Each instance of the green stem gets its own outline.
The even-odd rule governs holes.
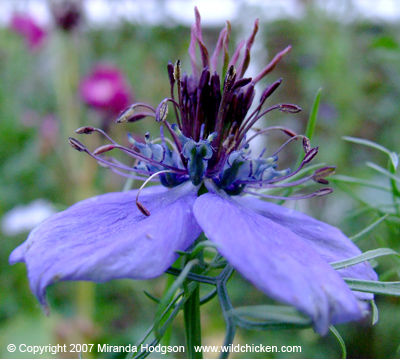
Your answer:
[[[201,346],[201,334],[200,311],[200,290],[198,285],[184,305],[184,319],[186,332],[187,346],[188,357],[191,359],[202,359],[203,357],[202,352],[196,352],[194,349],[195,346]]]
[[[95,283],[89,282],[78,282],[77,285],[76,303],[77,311],[77,316],[80,318],[85,318],[91,321],[94,316],[95,300]]]
[[[169,346],[171,341],[172,335],[172,327],[170,326],[168,326],[163,335],[161,341],[164,346]],[[175,279],[173,276],[168,276],[167,279],[167,283],[164,294],[166,294],[169,288],[172,286]],[[129,190],[130,188],[127,187],[128,182],[133,179],[129,178],[128,177],[128,181],[125,183],[124,190],[125,191]],[[171,311],[172,313],[172,308]]]
[[[395,179],[391,178],[390,181],[391,186],[392,190],[392,196],[393,206],[396,212],[397,216],[400,216],[400,211],[397,198],[400,197],[400,193],[397,187]],[[389,168],[390,172],[394,175],[396,174],[396,169],[392,162],[390,160],[389,162]]]
[[[57,58],[54,69],[53,76],[55,94],[60,122],[60,131],[59,152],[64,168],[65,174],[62,179],[63,183],[66,203],[70,204],[93,195],[93,184],[97,166],[95,162],[87,156],[83,156],[72,149],[68,143],[68,137],[74,135],[74,131],[81,126],[82,112],[81,104],[77,96],[80,72],[79,69],[79,42],[71,33],[54,32],[53,44]],[[77,317],[83,318],[92,323],[94,314],[95,302],[95,284],[87,282],[79,282],[76,287],[75,301]],[[85,335],[81,333],[82,338],[79,340],[85,340]],[[88,352],[86,357],[91,358]]]

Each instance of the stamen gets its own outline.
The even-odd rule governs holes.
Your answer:
[[[253,184],[259,184],[263,185],[273,183],[284,180],[293,176],[299,172],[304,166],[306,164],[312,160],[318,152],[318,147],[311,149],[308,154],[306,154],[301,163],[295,171],[281,177],[268,180],[254,181]]]
[[[271,155],[272,157],[276,155],[280,152],[281,152],[283,148],[284,148],[290,143],[295,140],[300,139],[298,138],[303,138],[306,136],[302,135],[298,135],[294,136],[289,139],[283,144]]]
[[[255,182],[250,180],[246,181],[237,181],[237,183],[244,184],[248,185],[251,188],[260,188],[261,185],[263,189],[264,188],[269,188],[273,189],[278,188],[288,188],[297,186],[306,182],[312,179],[313,179],[313,175],[311,175],[298,179],[298,180],[286,183],[270,184],[259,184],[257,185],[253,183]]]
[[[114,144],[117,144],[109,135],[102,130],[101,129],[87,126],[88,127],[82,127],[76,130],[75,133],[80,134],[90,134],[94,132],[97,132],[101,134]]]
[[[93,157],[95,158],[101,163],[105,164],[108,168],[117,168],[126,171],[131,172],[135,172],[139,174],[147,176],[152,174],[154,172],[147,170],[145,170],[127,166],[119,161],[113,157],[108,157],[105,159],[102,157]],[[139,160],[136,160],[134,166],[137,166]],[[147,178],[146,176],[145,179]]]
[[[174,71],[174,67],[171,62],[168,62],[167,68],[169,79],[171,86],[172,91],[171,92],[171,96],[173,99],[173,86],[175,82]]]
[[[170,82],[171,88],[171,98],[175,101],[174,92],[175,76],[175,71],[174,67],[171,62],[169,62],[167,68]],[[174,103],[174,106],[175,116],[179,127],[181,128],[181,123],[178,110],[179,110],[179,105],[175,105]],[[179,92],[179,86],[178,88],[178,92]],[[179,94],[178,93],[178,98],[179,98]]]
[[[230,90],[234,83],[236,78],[236,68],[235,70],[234,66],[231,66],[228,71],[225,77],[224,82],[224,93],[228,92]]]
[[[116,160],[115,158],[111,157],[110,160],[114,162],[112,162],[108,161],[102,157],[99,157],[92,153],[91,153],[86,147],[84,151],[88,154],[93,158],[98,161],[101,166],[111,169],[112,168],[116,168],[127,171],[132,172],[132,171],[145,175],[151,174],[152,172],[135,169],[127,166]],[[73,140],[79,143],[80,142],[73,139],[71,140]]]
[[[304,135],[303,140],[303,148],[305,153],[308,153],[310,151],[311,147],[310,140],[306,137]]]
[[[269,112],[273,111],[271,110],[279,109],[280,104],[278,104],[267,109],[260,114],[259,114],[252,119],[251,118],[251,117],[248,118],[244,121],[243,122],[240,127],[241,127],[238,137],[241,140],[244,136],[259,119]]]
[[[174,67],[174,79],[179,83],[181,80],[181,64],[180,60],[177,60]],[[180,94],[180,91],[179,92]]]
[[[153,112],[155,113],[156,111],[153,107],[147,104],[143,103],[137,103],[130,105],[130,106],[121,112],[115,122],[118,123],[132,122],[132,120],[131,120],[134,115],[134,111],[136,107],[144,107],[149,109]]]
[[[149,216],[150,216],[150,212],[144,207],[144,205],[137,201],[137,198],[136,200],[136,204],[138,208],[144,215]]]
[[[286,134],[291,137],[295,137],[298,136],[295,132],[287,128],[279,126],[273,126],[262,129],[263,130],[253,128],[254,131],[256,131],[256,134],[255,134],[248,139],[245,143],[247,144],[248,143],[256,137],[260,135],[262,135],[270,131],[277,130],[284,132]]]
[[[176,173],[182,174],[186,176],[187,172],[181,169],[159,162],[153,160],[135,151],[120,145],[106,145],[100,147],[93,152],[95,156],[102,153],[116,149],[122,150],[124,152],[133,157],[148,163],[151,164],[164,167],[169,169]]]
[[[309,151],[308,151],[303,159],[303,163],[308,163],[317,155],[318,151],[318,147],[314,147],[316,148],[313,148]]]
[[[79,129],[75,130],[75,133],[80,134],[92,134],[95,130],[95,128],[88,126],[84,126],[86,127],[77,128]]]
[[[156,121],[159,122],[166,120],[168,113],[168,105],[167,103],[169,99],[164,99],[158,106],[156,110]],[[174,102],[174,100],[170,99],[170,100]]]
[[[252,113],[243,121],[241,125],[245,125],[244,124],[249,122],[253,117],[258,116],[259,113],[262,107],[262,103],[260,103]]]
[[[89,151],[82,143],[75,139],[70,137],[69,139],[69,143],[72,147],[80,152],[85,152],[89,153]]]
[[[139,195],[141,191],[151,179],[160,174],[165,173],[171,173],[175,171],[167,170],[161,170],[163,171],[159,171],[153,174],[143,183],[139,189],[136,197],[136,201],[135,201],[138,208],[141,212],[142,213],[147,216],[150,216],[150,213],[143,204],[138,201]]]
[[[155,118],[155,115],[153,113],[147,112],[140,112],[136,114],[135,114],[126,121],[127,122],[131,123],[136,122],[143,119],[147,117],[151,117]]]
[[[323,196],[329,194],[333,192],[333,189],[329,187],[325,187],[327,188],[323,188],[316,191],[315,194],[317,196]]]
[[[167,103],[168,101],[172,102],[175,106],[179,106],[176,102],[176,101],[170,98],[166,98],[157,106],[156,113],[156,118],[157,122],[162,122],[165,124],[171,135],[179,152],[183,151],[182,150],[182,146],[180,142],[172,128],[172,127],[166,119],[168,112],[168,107]],[[184,162],[183,157],[181,155],[181,158],[184,164]],[[181,128],[180,126],[177,127]]]
[[[238,123],[234,122],[229,129],[229,133],[226,136],[226,138],[222,145],[222,148],[226,149],[226,153],[228,153],[229,154],[234,147],[235,147],[237,142],[235,141],[234,134]]]
[[[323,188],[316,191],[308,195],[292,197],[276,196],[272,195],[268,195],[255,192],[244,189],[243,192],[246,193],[259,196],[263,198],[273,199],[282,200],[297,200],[311,198],[317,196],[323,196],[329,194],[333,192],[332,188],[326,187],[328,188]]]
[[[135,180],[143,181],[147,180],[148,177],[143,177],[130,174],[128,174],[124,172],[118,170],[114,168],[108,166],[106,167],[112,171],[112,172],[124,177],[129,178],[131,178]],[[159,179],[153,179],[150,181],[159,181]]]
[[[286,183],[270,184],[262,184],[257,182],[257,184],[253,181],[249,180],[245,180],[237,181],[237,183],[241,184],[245,184],[252,188],[260,188],[261,185],[264,188],[287,188],[297,186],[306,182],[313,179],[316,183],[326,184],[330,183],[324,178],[330,175],[334,174],[336,167],[331,166],[329,167],[324,167],[316,170],[312,175],[306,176],[295,181],[290,182]],[[281,180],[283,178],[277,178]]]
[[[117,147],[114,145],[106,144],[108,145],[104,145],[97,148],[93,153],[96,156],[103,153],[113,150],[113,149]]]
[[[303,110],[298,106],[293,104],[283,103],[284,104],[279,104],[279,111],[286,113],[297,113]]]
[[[324,178],[331,175],[335,173],[335,171],[336,167],[332,166],[330,167],[326,167],[319,169],[314,173],[313,178],[314,181],[322,184],[326,184],[330,183]]]
[[[184,158],[181,153],[182,151],[182,145],[177,135],[173,129],[173,124],[172,126],[166,121],[162,122],[164,123],[171,135],[178,151],[180,154],[180,155],[183,165],[185,162]]]

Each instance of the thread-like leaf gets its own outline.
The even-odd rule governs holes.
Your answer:
[[[400,296],[400,281],[392,282],[371,281],[346,278],[344,278],[349,287],[353,290],[364,292],[379,294],[387,295]]]
[[[379,318],[379,311],[374,300],[371,300],[370,302],[372,310],[372,325],[374,325],[378,322]]]
[[[154,329],[156,337],[160,339],[161,334],[159,331],[160,325],[166,309],[174,299],[175,294],[181,285],[182,285],[190,271],[192,267],[198,263],[198,259],[194,259],[186,264],[185,268],[181,272],[174,282],[161,299],[156,312],[154,325]]]
[[[318,115],[319,106],[321,97],[322,88],[320,88],[317,92],[313,103],[305,132],[305,136],[311,140],[313,136],[315,129],[317,119]]]
[[[376,258],[382,256],[391,255],[395,255],[399,257],[400,257],[400,254],[389,248],[379,248],[379,249],[368,251],[358,256],[348,259],[341,261],[331,263],[332,267],[337,270],[338,269],[340,269],[355,265],[362,262]]]
[[[389,192],[391,192],[391,188],[387,186],[383,186],[372,181],[362,179],[345,175],[335,175],[330,178],[331,181],[336,182],[342,182],[355,184],[373,188]]]
[[[400,183],[400,178],[391,173],[387,170],[380,166],[372,162],[368,162],[370,161],[366,162],[367,166],[388,177],[396,182]]]
[[[359,144],[365,145],[372,148],[376,149],[385,153],[388,155],[391,161],[394,168],[395,169],[397,169],[399,162],[399,158],[397,153],[393,152],[382,146],[372,141],[364,139],[346,136],[345,136],[341,138],[347,141]]]
[[[300,326],[302,327],[312,325],[310,318],[300,313],[293,307],[288,306],[266,305],[256,305],[254,306],[250,306],[240,307],[230,310],[229,314],[239,319],[238,324],[247,324],[247,327],[256,327],[258,328],[284,325],[295,326]]]
[[[332,334],[335,336],[339,343],[341,347],[342,353],[342,359],[346,359],[347,355],[347,352],[345,343],[339,332],[333,326],[329,326],[331,327],[329,328]]]
[[[370,225],[355,235],[349,238],[353,241],[356,242],[356,239],[358,239],[371,231],[382,222],[389,216],[389,214],[385,214],[385,215],[381,217],[375,221]]]

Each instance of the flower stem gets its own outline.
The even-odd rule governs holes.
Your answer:
[[[203,357],[201,352],[197,352],[194,350],[195,346],[201,346],[201,334],[200,311],[200,289],[198,285],[184,305],[184,319],[186,332],[187,346],[188,358],[193,359],[202,359]]]
[[[59,154],[64,165],[64,175],[62,179],[64,188],[63,192],[67,194],[65,200],[72,203],[93,196],[93,182],[97,167],[94,161],[89,161],[89,158],[78,157],[74,150],[72,152],[69,144],[65,139],[72,135],[77,128],[81,127],[82,111],[81,104],[77,97],[79,78],[79,39],[73,37],[70,33],[54,32],[53,44],[57,56],[53,73],[54,87],[58,110],[58,116],[60,120],[60,131]],[[77,318],[82,319],[91,325],[93,320],[95,299],[95,287],[94,283],[84,282],[79,282],[76,288],[75,301]],[[79,333],[82,343],[85,339],[85,333]],[[88,352],[87,358],[91,357]]]
[[[76,304],[77,310],[77,315],[79,318],[83,318],[91,321],[94,316],[95,300],[95,284],[91,282],[77,282]]]

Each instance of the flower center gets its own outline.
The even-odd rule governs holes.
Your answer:
[[[282,79],[277,80],[265,88],[255,106],[253,111],[249,112],[255,97],[255,85],[264,77],[270,73],[284,55],[290,51],[290,46],[278,53],[266,67],[255,78],[244,77],[250,61],[250,52],[258,27],[257,20],[249,38],[238,46],[230,60],[228,53],[230,26],[221,31],[215,51],[210,58],[202,38],[200,22],[200,16],[196,14],[196,23],[192,29],[192,37],[189,49],[193,73],[189,75],[182,73],[180,61],[167,64],[170,87],[170,96],[161,101],[156,108],[143,103],[137,103],[130,106],[119,115],[117,122],[134,122],[150,116],[161,124],[160,137],[152,141],[147,133],[144,144],[128,136],[133,147],[129,148],[119,145],[101,130],[89,127],[81,128],[76,132],[88,134],[96,131],[104,134],[111,143],[100,147],[92,153],[81,142],[70,138],[71,145],[76,149],[87,153],[112,170],[120,174],[145,181],[158,176],[163,186],[174,187],[188,181],[198,186],[206,179],[213,182],[217,188],[231,195],[236,195],[254,189],[270,189],[285,188],[303,183],[311,179],[318,183],[327,184],[325,177],[333,172],[333,167],[322,168],[311,175],[290,182],[289,178],[299,173],[303,167],[313,159],[318,152],[318,148],[312,148],[307,138],[280,126],[274,126],[259,130],[249,138],[247,133],[259,119],[275,109],[285,113],[296,113],[302,110],[294,104],[281,103],[265,108],[265,104],[281,83]],[[276,130],[282,131],[291,138],[269,157],[263,158],[263,152],[256,158],[252,157],[248,144],[257,136]],[[278,153],[290,142],[302,138],[305,155],[299,166],[291,174],[289,170],[277,170]],[[117,148],[137,160],[134,168],[127,166],[115,159],[107,159],[99,155]],[[196,61],[196,44],[198,44],[201,56],[200,67]],[[306,196],[321,195],[327,193],[328,189],[323,189]],[[175,116],[171,123],[168,114],[170,110]],[[168,130],[170,138],[164,137],[163,128]],[[221,76],[217,71],[218,63],[222,64]]]

